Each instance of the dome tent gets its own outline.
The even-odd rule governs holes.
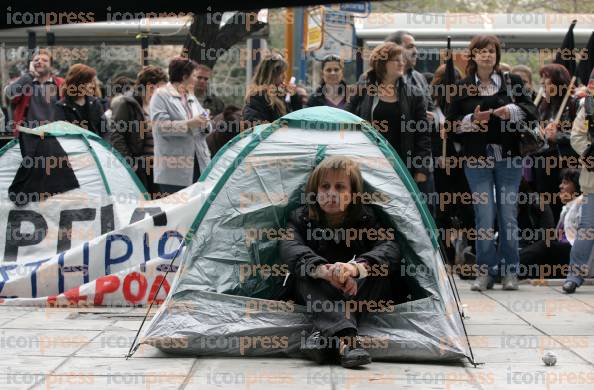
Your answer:
[[[409,271],[402,279],[408,290],[410,299],[397,305],[394,312],[374,313],[360,323],[360,335],[387,339],[387,347],[370,349],[373,358],[381,360],[419,360],[440,361],[467,358],[474,362],[453,286],[445,270],[434,223],[425,205],[421,202],[416,185],[402,162],[388,143],[369,123],[345,111],[326,107],[314,107],[293,112],[270,124],[259,125],[235,137],[215,157],[199,180],[214,184],[208,200],[198,211],[182,252],[180,266],[168,297],[140,338],[140,343],[150,344],[168,352],[217,356],[298,356],[301,341],[311,331],[312,323],[303,305],[280,305],[274,299],[283,282],[273,271],[279,264],[278,239],[265,233],[285,228],[289,212],[300,205],[304,185],[313,168],[326,156],[346,155],[359,162],[367,190],[387,194],[387,202],[378,206],[387,224],[394,227]],[[269,337],[274,344],[258,344],[257,337]]]
[[[40,145],[44,137],[52,137],[58,141],[56,145],[60,152],[65,153],[71,166],[78,183],[78,188],[74,189],[75,192],[95,197],[113,196],[128,199],[147,199],[146,190],[136,175],[118,152],[99,136],[89,131],[67,122],[60,121],[51,123],[32,129],[21,128],[19,132],[27,134],[28,139],[40,138]],[[0,197],[5,200],[11,185],[20,173],[19,169],[22,165],[28,168],[40,162],[48,165],[47,170],[55,169],[49,165],[48,155],[42,156],[35,155],[36,150],[32,150],[28,154],[23,148],[18,139],[14,139],[0,150]],[[55,165],[62,165],[60,161],[54,161]],[[52,150],[48,150],[49,156],[53,157]]]

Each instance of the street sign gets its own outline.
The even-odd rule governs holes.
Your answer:
[[[304,22],[305,23],[304,30],[305,31],[304,38],[304,51],[311,51],[319,49],[322,45],[323,41],[323,7],[308,8]]]
[[[353,23],[353,14],[340,11],[332,11],[326,8],[324,11],[323,36],[323,43],[322,47],[314,52],[314,58],[321,60],[326,56],[331,54],[338,55],[345,61],[350,61],[354,59],[354,51],[355,35]]]
[[[371,5],[369,1],[364,1],[366,2],[348,3],[340,3],[339,7],[340,11],[354,13],[366,14],[370,13],[371,9]]]

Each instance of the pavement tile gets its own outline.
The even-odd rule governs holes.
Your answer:
[[[146,308],[53,308],[0,306],[0,390],[40,389],[242,389],[300,389],[373,390],[377,389],[518,390],[593,390],[594,383],[594,286],[583,286],[573,295],[562,294],[559,286],[535,286],[523,284],[518,291],[490,290],[482,294],[468,291],[469,283],[459,281],[460,294],[469,318],[465,322],[477,361],[485,364],[475,368],[466,363],[461,365],[377,362],[358,370],[346,370],[339,366],[317,365],[306,360],[274,358],[200,358],[168,355],[151,346],[142,345],[132,359],[124,360]],[[558,358],[557,366],[547,367],[540,360],[545,351],[553,351]]]

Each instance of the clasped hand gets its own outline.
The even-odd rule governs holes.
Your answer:
[[[339,289],[345,293],[352,296],[356,295],[358,286],[355,278],[359,275],[357,267],[352,264],[339,262],[332,264],[323,264],[318,266],[318,270],[321,278],[329,282],[334,287]]]

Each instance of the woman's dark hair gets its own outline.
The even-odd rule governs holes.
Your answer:
[[[111,80],[109,84],[109,91],[103,96],[107,96],[111,97],[126,93],[131,90],[133,86],[133,82],[130,78],[125,75],[118,75]]]
[[[88,65],[78,63],[71,66],[68,71],[66,75],[63,83],[61,87],[62,95],[66,96],[75,97],[79,96],[81,92],[79,86],[89,83],[94,81],[96,76],[96,70]]]
[[[472,75],[476,74],[477,69],[477,65],[474,58],[477,52],[488,47],[490,45],[494,45],[496,52],[496,62],[493,70],[499,71],[499,65],[501,58],[501,45],[500,41],[496,36],[492,35],[478,35],[473,37],[469,45],[468,61],[466,69],[466,75]]]
[[[562,170],[560,175],[561,179],[561,180],[565,180],[569,181],[573,183],[576,191],[578,194],[581,193],[581,190],[579,182],[580,172],[578,169],[571,168],[567,168]]]
[[[433,76],[430,89],[433,100],[438,103],[439,107],[443,109],[446,103],[445,101],[446,95],[449,91],[444,83],[444,79],[446,72],[446,64],[441,64],[436,70]],[[455,80],[456,81],[460,80],[462,76],[460,70],[454,66]]]
[[[547,64],[540,69],[539,74],[541,78],[549,78],[554,85],[558,87],[557,90],[558,92],[557,96],[564,96],[565,93],[570,83],[571,79],[569,72],[564,65],[557,64]]]
[[[167,74],[164,72],[162,68],[155,66],[145,66],[138,74],[134,85],[141,86],[146,86],[150,84],[156,85],[162,82],[167,82],[168,80]]]
[[[367,74],[369,80],[380,82],[382,81],[386,74],[387,62],[402,54],[402,47],[392,42],[384,42],[373,49],[370,56],[369,63],[370,69]]]
[[[194,61],[185,57],[179,56],[172,59],[169,64],[168,70],[169,78],[172,83],[177,82],[182,82],[185,77],[191,75],[193,71],[197,68],[198,64]]]

